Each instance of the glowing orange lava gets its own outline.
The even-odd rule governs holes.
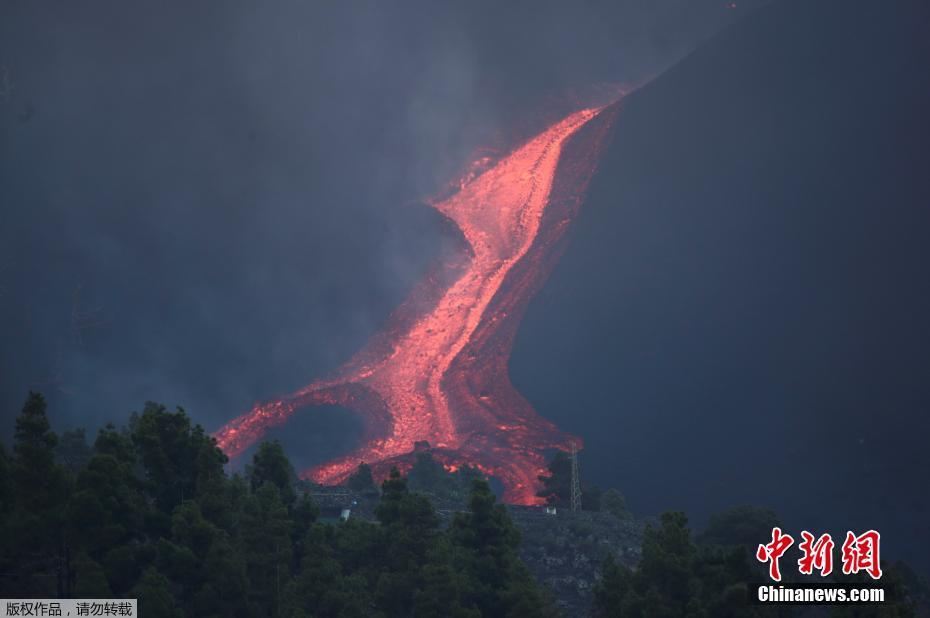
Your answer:
[[[363,461],[372,465],[376,475],[384,475],[392,465],[408,466],[417,442],[429,441],[434,456],[449,467],[471,464],[504,482],[506,502],[536,504],[537,477],[546,470],[542,449],[567,447],[573,439],[539,416],[509,382],[507,365],[516,330],[529,298],[537,291],[561,252],[564,232],[579,206],[618,105],[606,107],[581,109],[565,117],[493,164],[487,157],[477,162],[452,196],[430,204],[447,218],[463,238],[460,252],[434,267],[393,314],[384,330],[329,378],[317,381],[285,398],[258,405],[216,432],[217,443],[232,458],[242,453],[270,428],[284,423],[296,410],[312,405],[339,404],[358,412],[365,419],[366,433],[361,446],[348,455],[304,472],[302,476],[324,483],[341,483]]]

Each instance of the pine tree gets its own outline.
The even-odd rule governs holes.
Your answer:
[[[144,527],[148,506],[133,469],[134,459],[122,449],[108,449],[112,444],[109,428],[103,428],[99,441],[101,448],[82,469],[76,481],[76,489],[67,507],[68,535],[75,547],[104,568],[112,588],[121,594],[127,592],[154,556],[154,549],[145,542]],[[116,453],[128,459],[118,459]]]
[[[55,450],[58,463],[72,476],[76,476],[93,455],[93,449],[87,444],[86,437],[86,433],[84,428],[79,428],[63,432],[59,439],[58,443]]]
[[[292,527],[291,531],[293,552],[292,555],[292,561],[293,567],[298,568],[307,551],[304,545],[304,540],[307,534],[319,515],[319,509],[308,494],[304,493],[296,502],[292,510]]]
[[[55,448],[58,442],[57,436],[52,431],[46,413],[46,401],[40,393],[30,392],[21,414],[16,420],[14,443],[14,459],[12,473],[13,484],[18,503],[26,510],[33,512],[45,512],[61,504],[64,496],[60,493],[65,485],[63,471],[55,464]]]
[[[130,597],[138,599],[140,615],[157,616],[165,618],[184,618],[184,612],[179,609],[170,588],[170,582],[155,567],[150,567],[130,593]]]
[[[372,470],[370,466],[364,462],[359,464],[358,468],[347,480],[347,486],[354,491],[363,494],[372,494],[377,495],[378,490],[373,479]]]
[[[21,414],[16,419],[11,477],[15,506],[8,519],[8,543],[4,548],[5,559],[1,562],[12,571],[4,574],[2,585],[6,591],[19,591],[20,596],[33,595],[39,598],[65,595],[71,587],[70,552],[65,535],[64,509],[70,489],[66,472],[55,461],[56,436],[52,431],[46,412],[46,401],[40,393],[30,392]]]
[[[109,584],[105,571],[99,563],[83,553],[78,553],[73,560],[75,579],[72,595],[76,598],[113,598],[115,594]]]
[[[624,520],[633,518],[629,511],[624,496],[616,489],[611,488],[604,492],[601,498],[600,504],[603,511],[610,512],[618,518]]]
[[[292,551],[291,522],[288,511],[279,496],[277,487],[270,482],[266,482],[249,497],[244,505],[242,525],[240,536],[240,550],[243,557],[250,586],[251,601],[258,607],[274,609],[269,615],[277,615],[283,590],[290,576]]]
[[[4,524],[6,515],[12,509],[13,492],[11,474],[11,463],[4,447],[0,442],[0,525]]]
[[[94,453],[80,471],[76,481],[75,490],[67,510],[70,535],[78,548],[97,560],[103,560],[107,553],[118,546],[143,537],[144,519],[148,506],[142,491],[142,485],[135,473],[136,460],[130,440],[118,432],[111,424],[101,429],[95,442]]]
[[[429,561],[429,551],[434,544],[439,533],[439,520],[430,502],[423,496],[408,492],[407,482],[395,467],[382,485],[382,498],[375,512],[381,524],[383,567],[375,585],[375,596],[377,604],[390,615],[406,615],[412,611],[414,596],[420,583],[420,571]]]
[[[295,470],[285,454],[282,446],[279,441],[275,440],[270,442],[262,442],[254,456],[248,471],[252,490],[256,491],[266,483],[270,483],[277,488],[281,501],[290,509],[296,498],[296,493],[294,487],[296,480]]]
[[[571,461],[569,455],[562,451],[557,451],[548,465],[549,474],[538,476],[544,487],[536,495],[545,498],[548,504],[560,506],[569,505],[571,501]]]
[[[369,582],[359,573],[347,574],[346,564],[336,553],[340,544],[338,537],[345,531],[329,525],[316,525],[309,530],[302,541],[306,551],[300,565],[300,573],[287,588],[282,608],[282,616],[289,618],[307,618],[311,615],[317,618],[376,618],[386,615],[377,609],[369,591]],[[361,525],[373,528],[369,524]]]
[[[496,499],[485,479],[473,481],[468,513],[458,513],[452,523],[450,534],[453,544],[459,548],[459,560],[461,568],[471,580],[472,600],[483,615],[506,616],[534,616],[545,615],[552,611],[535,581],[520,559],[517,552],[521,538],[520,532],[512,522],[504,506],[496,503]]]
[[[215,439],[207,435],[200,425],[192,426],[189,418],[183,409],[179,408],[174,412],[168,412],[164,406],[150,402],[145,405],[143,413],[135,418],[132,424],[132,440],[146,472],[149,491],[163,513],[170,514],[175,506],[187,499],[195,499],[207,491],[214,489],[213,482],[223,476],[223,466],[228,459],[216,446]]]
[[[633,615],[629,607],[624,605],[631,591],[633,573],[628,568],[617,564],[612,554],[608,554],[601,566],[600,579],[594,589],[593,614],[600,618],[609,618]]]
[[[417,452],[414,464],[407,477],[409,486],[412,491],[426,492],[441,498],[448,498],[455,494],[457,484],[453,476],[447,473],[443,465],[433,457],[429,451]]]
[[[276,608],[268,606],[268,612],[260,612],[249,597],[249,590],[252,585],[246,573],[246,566],[241,555],[235,549],[224,532],[218,531],[214,537],[203,563],[205,578],[194,595],[190,605],[192,615],[207,618],[246,618],[263,615],[277,616]]]
[[[753,579],[745,548],[738,546],[697,546],[693,543],[685,514],[678,512],[663,513],[659,527],[648,525],[644,533],[641,562],[635,572],[608,557],[601,567],[601,579],[594,591],[594,615],[600,617],[615,617],[678,616],[700,618],[710,616],[750,618],[754,616],[785,615],[771,609],[748,605],[747,582]]]

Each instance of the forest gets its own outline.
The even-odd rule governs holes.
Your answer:
[[[373,501],[373,517],[326,521],[278,442],[262,442],[243,473],[226,473],[227,459],[213,439],[183,411],[150,402],[123,427],[106,425],[89,445],[83,429],[54,433],[42,394],[30,393],[16,421],[12,449],[0,448],[0,596],[7,598],[138,598],[142,617],[193,617],[554,616],[561,614],[556,597],[536,580],[519,555],[523,536],[484,478],[473,468],[448,476],[424,455],[405,478],[395,469],[379,488],[363,463],[347,485]],[[748,604],[747,584],[757,579],[758,565],[750,562],[747,549],[775,517],[769,510],[749,508],[721,515],[699,536],[693,539],[684,513],[667,513],[644,529],[641,562],[633,569],[605,556],[590,610],[597,616],[734,616],[801,615],[794,609],[776,611]],[[892,603],[838,616],[916,616],[922,589],[919,579],[903,565],[887,565],[888,580],[899,592]],[[566,458],[555,456],[541,491],[552,504],[564,499]],[[617,492],[589,489],[587,509],[625,509]],[[439,493],[446,499],[461,497],[462,508],[443,520],[433,503]]]

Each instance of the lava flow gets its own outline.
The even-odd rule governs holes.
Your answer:
[[[460,252],[433,267],[389,320],[387,326],[332,376],[318,381],[284,398],[259,404],[215,433],[219,446],[232,458],[242,453],[270,428],[282,424],[297,410],[313,405],[340,404],[360,414],[366,423],[363,444],[349,455],[305,471],[302,476],[327,484],[343,482],[362,461],[371,464],[377,477],[385,475],[391,466],[407,467],[416,448],[428,441],[434,456],[449,468],[469,464],[503,481],[506,502],[536,504],[537,476],[545,472],[544,449],[567,449],[573,438],[539,416],[509,382],[507,364],[518,325],[529,299],[539,288],[562,250],[565,230],[578,209],[618,105],[580,110],[565,117],[494,163],[482,160],[484,172],[463,178],[455,195],[430,204],[447,218],[461,238]]]

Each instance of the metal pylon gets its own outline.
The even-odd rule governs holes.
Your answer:
[[[581,496],[580,479],[577,449],[575,442],[571,442],[571,508],[572,512],[577,512],[581,510]]]

